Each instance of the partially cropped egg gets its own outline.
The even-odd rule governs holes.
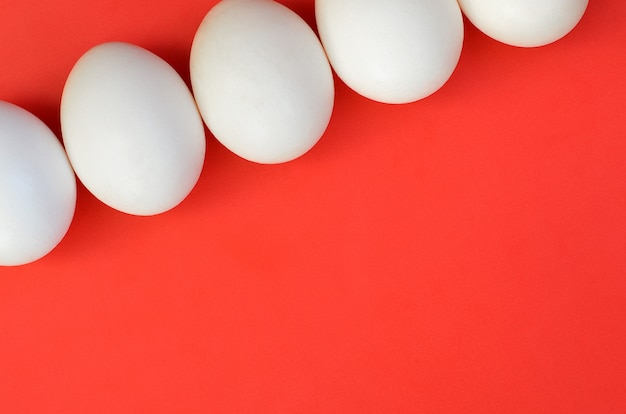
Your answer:
[[[61,106],[61,123],[64,142],[70,160],[80,180],[98,199],[117,210],[134,215],[153,215],[167,211],[179,204],[190,192],[198,180],[203,166],[205,154],[205,137],[203,124],[190,91],[182,79],[169,64],[154,54],[140,47],[126,43],[114,42],[97,45],[80,58],[70,73],[63,92]]]
[[[195,36],[191,50],[190,69],[192,88],[201,114],[209,129],[224,146],[241,157],[254,162],[271,164],[286,162],[299,157],[311,149],[323,135],[329,123],[334,103],[334,87],[331,69],[319,40],[305,21],[288,8],[272,0],[223,0],[211,9],[202,22]]]
[[[26,110],[6,102],[0,102],[0,265],[5,266],[21,265],[35,261],[49,253],[62,239],[68,230],[73,218],[76,204],[76,179],[62,146],[52,131],[41,121]]]
[[[553,43],[568,34],[580,21],[588,5],[588,0],[458,0],[463,12],[476,27],[487,35],[500,42],[519,47],[535,47]]]
[[[315,0],[315,8],[318,30],[329,59],[338,76],[351,88],[360,94],[375,101],[396,104],[413,102],[428,96],[441,88],[451,76],[459,60],[463,42],[464,32],[462,15],[456,0]]]

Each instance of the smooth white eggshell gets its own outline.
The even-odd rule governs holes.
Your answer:
[[[496,40],[510,45],[524,47],[534,47],[546,45],[558,40],[570,32],[580,21],[588,5],[588,0],[458,0],[462,10],[471,22],[481,31]]]
[[[169,210],[179,204],[189,193],[196,183],[202,170],[205,154],[205,142],[204,127],[191,93],[185,83],[172,67],[159,57],[144,49],[127,43],[113,42],[96,46],[81,57],[70,73],[63,92],[61,106],[61,121],[64,143],[70,160],[80,180],[101,201],[122,212],[138,215],[153,215]]]
[[[21,265],[32,262],[46,255],[60,242],[67,232],[74,216],[76,201],[76,179],[62,146],[52,131],[39,119],[27,111],[10,103],[0,101],[0,265],[7,266]]]
[[[190,67],[192,86],[201,114],[209,129],[222,144],[239,156],[258,163],[279,163],[292,160],[304,154],[318,142],[328,125],[334,104],[334,87],[331,69],[319,40],[304,20],[283,5],[270,0],[223,0],[211,9],[202,22],[195,36],[191,52]]]
[[[451,76],[460,58],[464,34],[462,15],[456,0],[315,0],[315,7],[318,30],[329,59],[338,76],[351,88],[363,96],[376,101],[395,104],[412,102],[427,97],[442,87]]]

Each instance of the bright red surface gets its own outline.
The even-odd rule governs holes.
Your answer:
[[[367,101],[337,81],[336,108],[328,132],[311,152],[294,162],[277,166],[254,165],[231,154],[209,136],[205,169],[195,190],[178,208],[157,217],[131,217],[102,205],[80,186],[75,221],[63,242],[46,258],[24,267],[0,268],[0,413],[625,413],[626,405],[626,1],[592,0],[586,15],[571,35],[548,47],[526,50],[498,44],[467,24],[464,53],[452,80],[436,94],[412,105],[392,106]],[[59,133],[59,102],[64,82],[75,61],[91,46],[110,40],[124,40],[147,48],[165,58],[188,80],[187,59],[195,29],[215,1],[26,0],[3,3],[0,9],[0,99],[26,107]],[[313,0],[284,1],[312,24]]]

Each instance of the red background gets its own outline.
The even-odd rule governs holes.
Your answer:
[[[443,89],[423,101],[403,106],[382,105],[362,98],[337,81],[336,108],[327,133],[313,150],[293,163],[263,167],[237,158],[209,136],[205,168],[197,187],[179,207],[160,216],[145,218],[129,216],[104,206],[80,186],[75,220],[63,242],[43,260],[17,268],[0,268],[0,413],[626,413],[626,42],[626,1],[592,0],[585,16],[573,33],[551,46],[522,50],[496,43],[467,23],[464,50],[457,70]],[[122,40],[143,46],[168,60],[188,82],[188,56],[195,29],[215,1],[3,0],[0,10],[0,98],[27,108],[59,133],[59,103],[64,82],[75,61],[90,47],[105,41]],[[284,0],[286,4],[314,25],[313,0]]]

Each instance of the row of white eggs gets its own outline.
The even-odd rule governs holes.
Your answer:
[[[330,120],[334,102],[334,89],[331,66],[347,85],[367,98],[386,103],[408,103],[424,98],[439,89],[453,73],[459,59],[463,41],[462,9],[474,24],[494,38],[513,45],[534,46],[550,43],[565,35],[576,25],[587,7],[588,0],[332,0],[316,0],[315,11],[321,41],[301,18],[284,6],[271,0],[223,0],[211,9],[198,30],[191,49],[190,72],[195,99],[181,78],[165,61],[142,48],[125,43],[107,43],[94,47],[79,59],[67,79],[61,102],[61,126],[66,153],[52,132],[32,114],[9,103],[0,102],[0,265],[17,265],[32,262],[50,252],[66,234],[72,220],[76,202],[76,184],[74,172],[89,191],[112,208],[134,215],[153,215],[172,209],[188,195],[199,178],[205,155],[205,138],[202,120],[221,143],[241,157],[259,163],[279,163],[293,160],[308,151],[322,136]]]

